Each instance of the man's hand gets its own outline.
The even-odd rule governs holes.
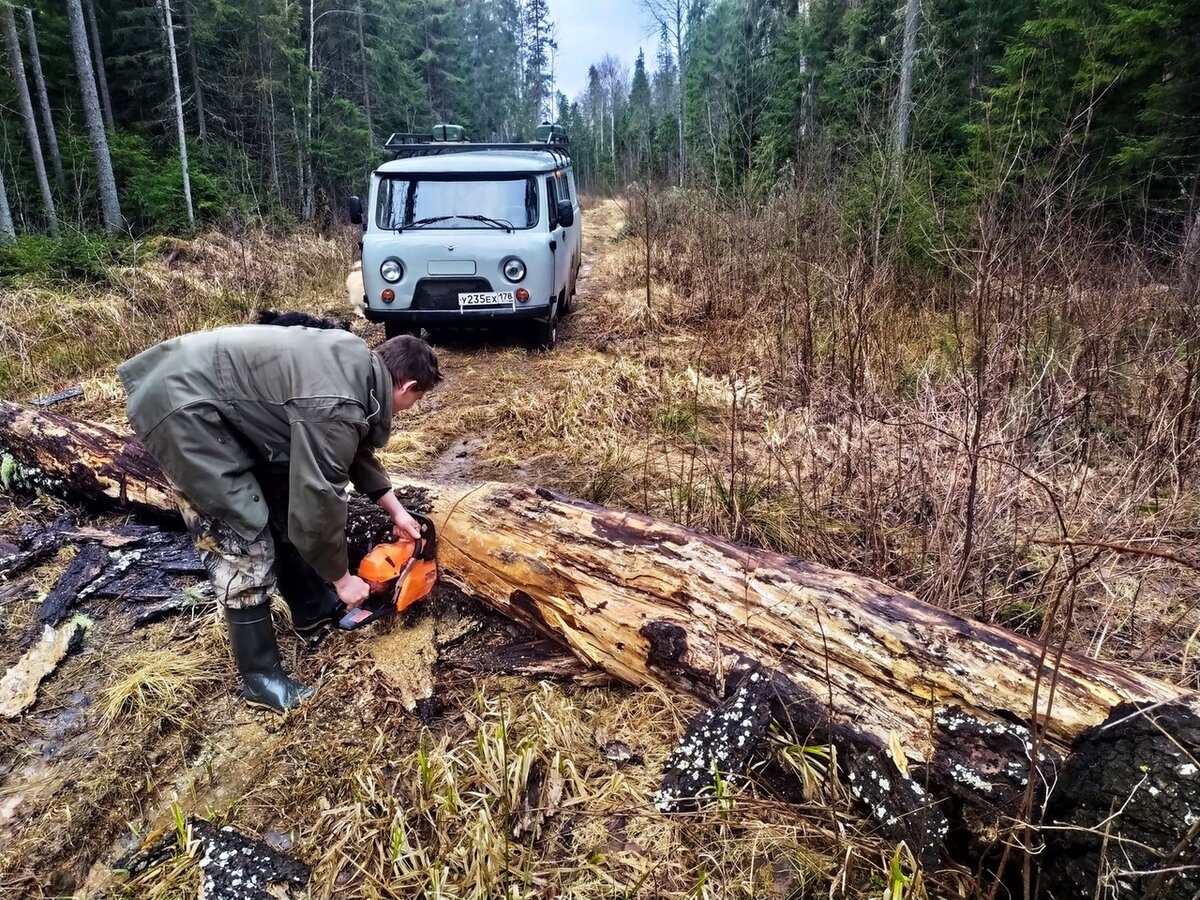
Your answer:
[[[419,523],[401,507],[396,513],[392,514],[392,520],[394,527],[394,534],[398,538],[406,534],[417,540],[421,537],[421,531]]]
[[[340,601],[349,609],[354,609],[358,607],[369,597],[370,589],[367,583],[362,579],[348,572],[332,583]]]
[[[408,535],[417,541],[421,536],[420,526],[412,516],[408,514],[392,491],[388,491],[378,500],[378,505],[388,513],[394,526],[394,535],[398,538],[404,535]]]

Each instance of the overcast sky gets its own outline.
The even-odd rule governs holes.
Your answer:
[[[588,68],[608,52],[616,56],[631,70],[640,46],[645,49],[648,68],[652,68],[658,41],[657,33],[638,0],[548,0],[551,15],[555,21],[558,49],[554,59],[557,88],[573,101],[586,88]]]

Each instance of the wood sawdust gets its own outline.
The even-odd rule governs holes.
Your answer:
[[[433,668],[437,659],[435,618],[426,611],[422,611],[413,622],[398,623],[391,630],[376,635],[370,646],[371,658],[377,673],[388,686],[399,693],[403,706],[411,712],[415,709],[418,700],[427,700],[433,696]]]
[[[434,671],[441,649],[479,627],[479,620],[452,603],[439,603],[435,597],[403,616],[397,617],[372,637],[369,651],[375,671],[387,686],[398,693],[405,708],[410,711],[416,709],[418,701],[432,699]]]

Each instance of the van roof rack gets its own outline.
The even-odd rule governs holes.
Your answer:
[[[446,142],[434,140],[428,134],[396,132],[391,135],[384,146],[394,159],[399,159],[481,151],[503,151],[540,152],[549,154],[559,166],[571,163],[571,151],[569,139],[564,135],[552,135],[549,141],[483,143],[463,141]]]

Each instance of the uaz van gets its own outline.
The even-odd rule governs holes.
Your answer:
[[[438,126],[430,135],[394,134],[385,145],[394,158],[373,172],[366,202],[350,197],[350,219],[363,226],[362,269],[366,318],[383,323],[388,336],[442,328],[477,328],[510,321],[526,322],[536,345],[549,350],[556,344],[559,319],[570,311],[581,260],[581,222],[568,140],[560,126],[542,125],[531,143],[472,143],[463,139],[461,126]]]

